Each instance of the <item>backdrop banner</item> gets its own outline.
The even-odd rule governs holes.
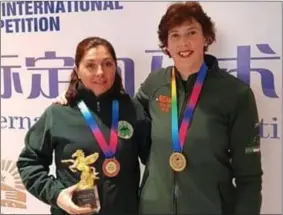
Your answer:
[[[126,90],[132,97],[149,73],[172,64],[172,60],[163,54],[158,46],[157,26],[160,20],[170,2],[69,1],[6,1],[1,3],[1,180],[1,211],[5,214],[49,214],[49,206],[41,202],[27,192],[24,187],[19,176],[15,163],[24,144],[25,134],[43,112],[66,88],[70,73],[74,65],[75,50],[79,41],[90,36],[98,36],[106,38],[113,44],[118,56],[118,64]],[[210,47],[209,52],[215,55],[219,60],[221,68],[241,79],[251,86],[255,94],[261,120],[260,128],[262,159],[264,173],[263,180],[263,195],[262,214],[281,214],[282,194],[282,145],[281,141],[282,109],[282,17],[282,3],[278,2],[201,2],[203,8],[214,21],[217,29],[217,42]],[[54,173],[53,165],[50,173]]]

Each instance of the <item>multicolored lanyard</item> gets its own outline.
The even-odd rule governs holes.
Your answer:
[[[172,138],[173,148],[174,152],[182,152],[184,144],[185,139],[192,120],[193,114],[199,98],[207,72],[207,67],[205,63],[203,63],[198,74],[196,81],[194,85],[193,90],[186,106],[186,107],[181,125],[179,131],[178,118],[177,97],[176,84],[176,80],[174,67],[173,66],[172,73],[171,85],[172,107],[172,111],[171,115],[172,119]]]
[[[118,126],[119,110],[119,103],[117,100],[113,100],[112,105],[112,121],[110,137],[110,144],[108,145],[104,137],[95,120],[85,103],[81,100],[78,104],[78,106],[86,122],[90,128],[94,137],[95,137],[98,143],[106,158],[111,158],[115,156],[118,143],[118,137],[117,130]]]

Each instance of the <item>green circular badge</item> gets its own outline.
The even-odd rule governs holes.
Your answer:
[[[134,132],[132,125],[126,121],[119,121],[118,126],[118,135],[120,138],[127,139],[131,138],[133,134],[133,130]]]

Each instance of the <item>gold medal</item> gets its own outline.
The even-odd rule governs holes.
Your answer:
[[[104,174],[108,177],[113,177],[117,176],[120,170],[120,165],[117,159],[113,158],[109,159],[106,159],[103,163],[103,168],[102,166]]]
[[[181,153],[177,152],[173,152],[175,153],[172,153],[169,159],[169,162],[170,166],[174,171],[179,172],[183,171],[186,167],[186,163],[187,164],[185,156]]]

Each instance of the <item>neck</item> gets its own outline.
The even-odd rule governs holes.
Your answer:
[[[102,95],[104,93],[92,91],[95,96],[98,97]]]
[[[185,64],[181,65],[177,65],[177,63],[175,66],[177,69],[182,79],[183,80],[187,80],[189,76],[198,72],[199,71],[201,66],[203,62],[203,58],[201,59],[197,62],[195,62],[191,64],[183,65]]]

